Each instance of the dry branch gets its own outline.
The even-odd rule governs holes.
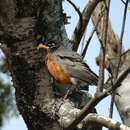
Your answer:
[[[92,109],[93,108],[103,99],[108,96],[111,92],[116,90],[121,84],[122,82],[130,72],[130,65],[126,68],[125,69],[118,78],[114,85],[110,87],[104,92],[96,92],[95,96],[85,105],[81,112],[77,115],[77,119],[76,119],[64,130],[69,130],[74,128],[82,119],[83,121],[83,117],[84,119],[86,115],[87,116]]]
[[[110,0],[105,0],[104,4],[105,2],[105,10],[103,20],[103,25],[102,36],[103,40],[102,41],[102,45],[100,51],[100,60],[99,67],[100,65],[99,74],[99,78],[97,91],[102,92],[103,90],[104,80],[104,76],[105,62],[106,48],[107,41],[106,43],[107,39],[108,25],[109,10],[110,4]]]
[[[80,19],[78,22],[77,26],[76,26],[71,38],[71,40],[70,40],[72,44],[72,48],[75,52],[78,48],[79,44],[81,40],[85,30],[88,24],[90,18],[92,14],[92,13],[94,10],[97,4],[101,1],[103,0],[89,0],[89,1],[84,9],[82,13],[82,21],[83,19],[82,29],[80,29]]]
[[[125,4],[124,13],[123,19],[121,32],[120,37],[120,43],[119,41],[120,45],[119,43],[119,49],[117,53],[118,57],[117,66],[117,68],[115,68],[114,79],[113,78],[114,82],[115,82],[118,76],[119,71],[121,66],[121,62],[122,48],[122,41],[125,27],[125,24],[127,11],[128,1],[130,0],[127,0]],[[110,117],[112,117],[113,111],[113,107],[115,98],[115,94],[113,91],[112,95],[110,107]]]
[[[96,114],[88,114],[88,116],[84,119],[89,126],[89,123],[94,125],[95,124],[97,123],[101,125],[102,126],[104,126],[110,129],[115,130],[130,130],[130,127],[125,126],[125,125],[118,122],[110,118],[106,117]]]
[[[98,25],[104,13],[104,10],[102,10],[100,14],[96,24],[95,24],[93,28],[87,41],[84,49],[82,53],[83,59],[85,56],[85,55],[87,52],[88,47],[93,36],[94,32],[95,32]]]

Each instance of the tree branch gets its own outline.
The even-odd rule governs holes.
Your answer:
[[[102,126],[106,127],[110,129],[121,130],[125,130],[130,129],[130,128],[110,118],[94,113],[90,113],[76,126],[78,127],[80,123],[81,127],[83,127],[83,125],[86,125],[88,129],[89,127],[91,128],[95,127],[96,128],[100,126]],[[60,117],[59,122],[63,128],[65,128],[69,125],[67,124],[71,122],[76,118],[77,118],[77,116],[80,112],[80,110],[73,107],[72,108],[72,104],[68,102],[67,104],[67,102],[63,104],[60,109],[59,115],[61,118]],[[68,110],[69,108],[69,112]]]
[[[103,90],[104,78],[104,74],[105,62],[106,48],[107,35],[108,27],[108,20],[109,14],[110,0],[105,0],[105,10],[103,24],[103,29],[102,34],[103,40],[100,52],[100,60],[99,67],[100,65],[99,74],[99,78],[97,90],[98,92],[102,92]]]
[[[120,42],[120,40],[113,30],[109,19],[108,26],[108,34],[107,43],[106,52],[110,60],[108,61],[106,61],[106,68],[111,74],[115,74],[115,69],[117,68],[118,60],[118,53]],[[115,102],[116,105],[120,115],[123,122],[128,125],[130,124],[129,121],[130,118],[128,109],[126,111],[126,107],[129,108],[130,104],[126,101],[125,102],[126,97],[128,99],[130,98],[129,94],[125,94],[130,90],[127,86],[129,80],[128,80],[126,76],[126,80],[124,80],[122,85],[121,86],[121,87],[116,90],[116,92],[124,96],[118,97],[120,96],[114,96],[116,97]],[[94,11],[92,15],[92,19],[94,26],[98,18],[98,14],[99,14],[102,8],[104,8],[104,6],[103,2],[100,2]],[[125,65],[128,61],[128,64],[130,60],[130,56],[128,53],[122,57],[121,60],[121,65],[120,72],[122,69],[124,70],[126,66]],[[102,31],[101,33],[102,27],[102,20],[101,20],[96,30],[97,35],[100,42],[102,43]],[[96,63],[99,64],[100,60],[99,61],[100,57],[97,57],[96,59]],[[124,51],[122,48],[122,55]],[[126,118],[126,114],[127,112],[127,116]]]
[[[103,12],[105,11],[103,9],[99,15],[97,22],[94,26],[87,41],[84,49],[82,53],[82,56],[85,57],[85,55],[87,52],[88,47],[91,40],[95,31],[96,31],[96,29],[101,19],[104,14]]]
[[[113,57],[117,57],[118,56],[117,54],[119,46],[119,39],[118,37],[114,32],[111,25],[110,20],[108,22],[108,32],[107,36],[108,34],[107,38],[108,36],[107,40],[106,53],[109,57],[111,59],[113,59]],[[104,7],[105,7],[104,2],[100,2],[94,11],[92,15],[92,21],[94,25],[96,24],[98,17],[99,14]],[[103,39],[102,35],[102,31],[101,31],[102,29],[103,19],[101,19],[100,23],[99,23],[97,28],[96,31],[98,38],[102,46],[102,39]],[[109,63],[105,64],[108,66],[106,66],[109,72],[110,72],[110,70],[113,75],[115,71],[116,66],[117,68],[117,63],[115,62],[112,63],[114,64]],[[96,60],[96,62],[99,66],[100,58],[99,56]]]
[[[79,16],[79,31],[83,30],[82,29],[83,21],[82,17],[82,13],[80,11],[72,1],[68,0],[67,0],[74,8],[78,14]]]
[[[97,92],[94,97],[94,98],[91,99],[84,107],[81,112],[77,115],[77,119],[72,122],[66,129],[65,127],[65,130],[69,130],[74,128],[81,120],[83,120],[84,117],[89,114],[89,113],[92,109],[93,108],[103,99],[106,97],[113,91],[119,87],[121,83],[128,74],[130,71],[130,66],[128,66],[124,72],[120,75],[118,79],[113,86],[109,87],[105,92]]]
[[[124,5],[127,4],[123,1],[125,0],[121,0]]]
[[[121,62],[122,46],[122,41],[124,32],[125,26],[126,17],[128,4],[129,0],[126,0],[124,11],[124,14],[123,19],[121,32],[120,37],[120,41],[118,53],[118,57],[119,57],[118,61],[118,65],[115,72],[115,77],[114,79],[115,81],[118,76],[118,74]]]
[[[117,68],[115,68],[114,80],[115,82],[118,76],[119,71],[121,63],[122,48],[122,41],[124,32],[126,17],[127,11],[128,1],[130,0],[127,0],[125,4],[124,13],[122,25],[121,33],[120,37],[120,41],[118,53],[118,57]],[[115,97],[115,95],[113,91],[112,95],[110,107],[110,117],[112,117],[113,112],[113,108]]]
[[[88,123],[95,125],[93,124],[97,124],[97,123],[101,125],[102,126],[104,126],[110,129],[117,130],[130,130],[130,127],[128,127],[114,120],[113,120],[110,118],[96,114],[88,114],[86,118],[84,120],[87,124],[88,125],[90,124]]]
[[[122,53],[121,56],[121,57],[125,55],[129,52],[130,52],[130,49],[128,49],[128,50]]]
[[[103,1],[101,0],[89,0],[88,4],[87,4],[82,13],[83,25],[81,31],[80,29],[80,25],[79,27],[80,23],[80,19],[78,22],[77,26],[76,26],[71,38],[71,40],[70,40],[72,45],[72,49],[75,51],[77,51],[78,47],[84,32],[86,28],[92,13],[96,6],[100,1]]]

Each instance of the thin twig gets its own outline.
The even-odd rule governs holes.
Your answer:
[[[87,30],[86,29],[83,35],[83,36],[82,40],[83,38],[81,46],[81,50],[80,54],[82,55],[84,48],[85,39]]]
[[[125,0],[121,0],[123,4],[127,4],[123,1]]]
[[[105,1],[105,6],[106,6],[104,14],[103,28],[103,32],[102,36],[103,40],[103,44],[102,42],[103,47],[101,47],[100,54],[100,62],[99,67],[100,65],[99,75],[99,79],[98,83],[97,92],[102,92],[103,91],[104,77],[105,62],[105,58],[106,48],[107,35],[108,29],[108,24],[109,10],[110,0],[106,0],[108,1]]]
[[[128,50],[121,54],[121,57],[125,55],[129,52],[130,52],[130,49],[128,49]]]
[[[109,116],[111,119],[113,115],[113,109],[115,97],[115,92],[112,92],[110,105]]]
[[[78,14],[79,16],[80,21],[79,24],[80,28],[79,26],[79,30],[83,29],[82,28],[83,23],[82,14],[79,9],[80,8],[77,8],[75,4],[70,0],[67,0],[73,7]]]
[[[88,47],[91,40],[96,29],[96,27],[95,25],[86,43],[86,45],[81,55],[82,55],[83,59],[85,56],[85,55],[87,52]]]
[[[119,58],[118,61],[117,69],[115,69],[114,82],[117,80],[118,74],[120,67],[121,62],[122,48],[122,41],[124,32],[126,17],[127,11],[128,1],[130,0],[127,0],[125,4],[124,13],[122,26],[120,38],[120,42],[119,46],[118,55]],[[115,97],[115,93],[113,91],[111,101],[110,112],[110,116],[112,119],[113,110],[113,106]]]
[[[85,56],[85,55],[87,52],[88,47],[91,40],[95,31],[96,31],[96,29],[101,19],[104,14],[103,15],[104,10],[105,9],[103,9],[100,14],[98,18],[97,22],[93,28],[88,39],[86,43],[86,45],[82,53],[83,59]]]
[[[118,64],[115,74],[115,81],[117,79],[120,66],[121,59],[122,49],[122,41],[124,33],[125,26],[126,16],[127,12],[127,8],[129,0],[127,0],[125,5],[124,12],[123,20],[121,32],[120,37],[120,41],[118,53],[119,59],[118,60]]]

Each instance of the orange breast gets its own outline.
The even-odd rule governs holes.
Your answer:
[[[56,80],[61,83],[66,84],[66,83],[70,83],[70,73],[68,72],[64,72],[64,71],[61,66],[59,66],[53,62],[51,58],[51,54],[49,52],[48,55],[46,57],[45,62],[48,69],[50,73],[55,79]]]

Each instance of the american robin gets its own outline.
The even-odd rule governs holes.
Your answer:
[[[54,41],[49,41],[46,45],[42,44],[39,44],[38,49],[42,48],[46,49],[48,53],[47,54],[45,59],[45,63],[48,70],[55,80],[62,84],[69,84],[77,86],[81,84],[82,83],[86,83],[89,85],[97,85],[98,80],[98,76],[93,72],[92,71],[89,67],[83,60],[81,56],[77,53],[73,51],[69,50],[62,45],[64,44],[60,44]]]

